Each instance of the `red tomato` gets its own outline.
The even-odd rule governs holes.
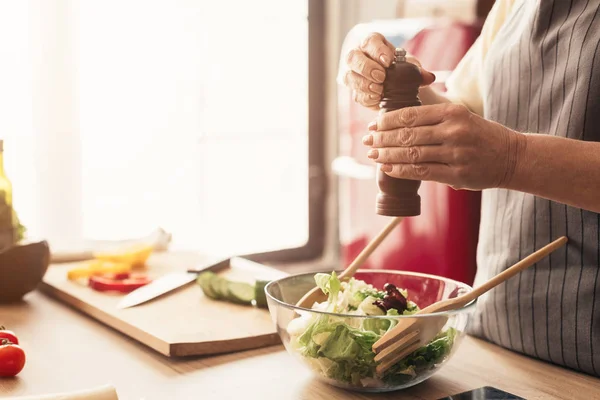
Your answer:
[[[15,376],[23,369],[26,360],[25,353],[19,345],[11,344],[5,339],[0,343],[0,377],[8,377]]]
[[[9,341],[14,344],[19,344],[18,338],[16,336],[13,331],[3,329],[3,327],[0,327],[0,342],[2,339],[6,339]]]

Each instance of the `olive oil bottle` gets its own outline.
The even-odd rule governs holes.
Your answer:
[[[12,200],[13,191],[12,184],[5,171],[4,164],[4,151],[3,140],[0,139],[0,251],[1,251],[11,246],[20,239],[19,237],[18,230],[19,224],[13,209],[13,198]]]

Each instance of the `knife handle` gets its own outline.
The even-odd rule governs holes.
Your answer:
[[[206,265],[206,263],[201,264],[193,268],[188,269],[187,272],[192,273],[196,273],[198,274],[207,271],[212,271],[214,272],[222,270],[230,266],[230,258],[226,258],[216,262]]]

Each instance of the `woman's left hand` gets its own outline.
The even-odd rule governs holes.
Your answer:
[[[449,103],[405,108],[379,115],[376,121],[369,124],[369,132],[363,139],[364,144],[371,147],[368,153],[368,157],[381,164],[380,169],[390,176],[405,179],[435,181],[447,184],[456,189],[478,190],[509,185],[526,144],[526,136],[497,123],[484,119],[469,111],[466,107]]]

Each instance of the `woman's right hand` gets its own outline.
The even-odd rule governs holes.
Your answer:
[[[390,66],[393,59],[395,49],[393,45],[385,39],[385,37],[379,33],[371,33],[363,42],[360,46],[351,50],[347,55],[346,62],[348,69],[343,77],[343,84],[353,90],[353,97],[356,102],[370,109],[379,110],[378,106],[383,92],[383,84],[386,74],[386,68]],[[427,86],[434,82],[435,78],[434,74],[422,68],[420,62],[412,56],[406,56],[407,61],[416,65],[420,68],[423,79],[423,86]]]

